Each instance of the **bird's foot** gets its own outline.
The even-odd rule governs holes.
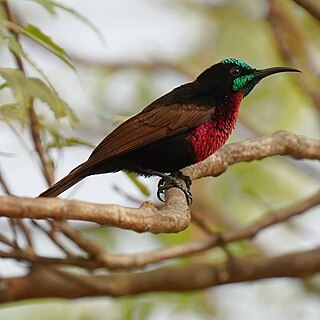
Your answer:
[[[190,205],[192,204],[192,195],[190,191],[190,187],[192,183],[192,182],[189,176],[187,176],[183,175],[181,171],[176,171],[178,172],[172,173],[173,174],[163,176],[160,180],[158,184],[158,187],[157,196],[160,201],[164,202],[164,201],[161,196],[167,190],[174,187],[178,188],[183,191],[185,195],[187,200],[187,204]],[[179,179],[182,179],[185,183],[185,185],[180,182]]]

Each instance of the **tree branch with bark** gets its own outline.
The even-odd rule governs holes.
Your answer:
[[[193,263],[189,265],[162,267],[155,270],[136,273],[128,272],[100,275],[75,274],[52,267],[45,267],[41,264],[34,267],[28,275],[23,277],[16,277],[0,280],[0,302],[8,302],[34,298],[55,297],[72,299],[91,296],[111,296],[116,297],[134,295],[149,292],[176,291],[193,291],[221,285],[279,277],[306,278],[320,271],[320,248],[313,250],[288,254],[278,257],[250,258],[242,258],[234,257],[225,263]]]
[[[52,198],[43,198],[33,199],[8,197],[0,197],[0,214],[10,218],[48,219],[63,220],[77,220],[95,222],[99,224],[133,230],[138,232],[169,233],[182,231],[187,227],[190,220],[190,214],[183,191],[173,188],[166,193],[166,205],[159,210],[149,202],[145,202],[139,209],[127,208],[115,205],[103,205],[74,201],[70,201]],[[257,160],[276,155],[288,155],[298,159],[320,159],[320,141],[299,136],[288,132],[280,131],[270,136],[251,139],[243,142],[226,145],[209,158],[202,162],[181,170],[193,180],[209,176],[217,176],[226,171],[229,166],[240,162]]]
[[[203,253],[218,246],[222,247],[234,241],[249,240],[267,228],[301,214],[320,204],[320,191],[288,207],[267,213],[260,219],[247,226],[223,233],[207,232],[205,237],[186,243],[135,254],[110,254],[101,246],[85,237],[66,221],[71,220],[78,220],[94,222],[101,225],[133,230],[139,232],[166,233],[180,232],[188,227],[191,218],[184,194],[180,189],[172,188],[166,192],[164,205],[161,209],[148,202],[143,203],[140,208],[128,208],[116,205],[107,205],[52,198],[39,198],[35,199],[6,196],[0,196],[0,215],[21,221],[21,219],[50,219],[49,229],[37,225],[51,240],[58,247],[64,252],[65,257],[51,257],[38,255],[34,250],[28,250],[17,245],[0,233],[0,241],[10,249],[0,251],[0,257],[24,261],[30,264],[30,274],[20,278],[3,279],[0,294],[0,301],[12,301],[35,297],[62,297],[71,298],[102,295],[120,296],[155,291],[195,290],[216,285],[275,277],[304,277],[319,271],[319,249],[276,257],[264,257],[245,259],[231,256],[228,261],[218,264],[213,263],[193,264],[186,266],[157,267],[153,272],[132,273],[132,269],[138,269],[167,260]],[[193,180],[209,176],[218,176],[227,170],[233,164],[257,160],[277,155],[288,156],[298,159],[311,159],[320,160],[320,141],[300,136],[288,132],[280,131],[271,135],[226,145],[213,155],[204,161],[184,169],[183,173],[189,175]],[[126,270],[120,274],[81,276],[62,269],[66,265],[79,267],[85,270]],[[57,234],[62,235],[77,245],[79,252],[71,252],[64,247]]]

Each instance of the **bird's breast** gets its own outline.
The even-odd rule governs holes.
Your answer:
[[[238,115],[240,104],[243,98],[243,93],[236,93],[228,99],[223,107],[218,109],[216,114],[210,119],[205,122],[193,130],[189,136],[188,139],[192,144],[197,162],[204,160],[224,145],[235,127]]]

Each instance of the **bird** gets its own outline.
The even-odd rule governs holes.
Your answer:
[[[181,85],[152,102],[139,113],[130,118],[117,127],[98,144],[87,160],[79,165],[63,178],[41,193],[38,197],[55,197],[62,193],[88,176],[120,171],[133,172],[146,177],[157,176],[161,178],[159,182],[157,195],[160,200],[164,191],[172,187],[180,188],[186,195],[188,206],[192,201],[192,196],[190,191],[191,181],[189,177],[182,174],[181,169],[204,160],[214,153],[225,144],[236,125],[241,102],[263,78],[277,73],[288,72],[301,72],[300,70],[289,67],[274,67],[260,70],[253,67],[244,61],[232,58],[227,58],[211,66],[204,71],[192,82]],[[179,180],[185,180],[185,185]]]

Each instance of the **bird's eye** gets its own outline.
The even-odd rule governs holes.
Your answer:
[[[230,71],[230,73],[234,76],[239,76],[241,74],[241,70],[240,67],[236,66],[234,66]]]

